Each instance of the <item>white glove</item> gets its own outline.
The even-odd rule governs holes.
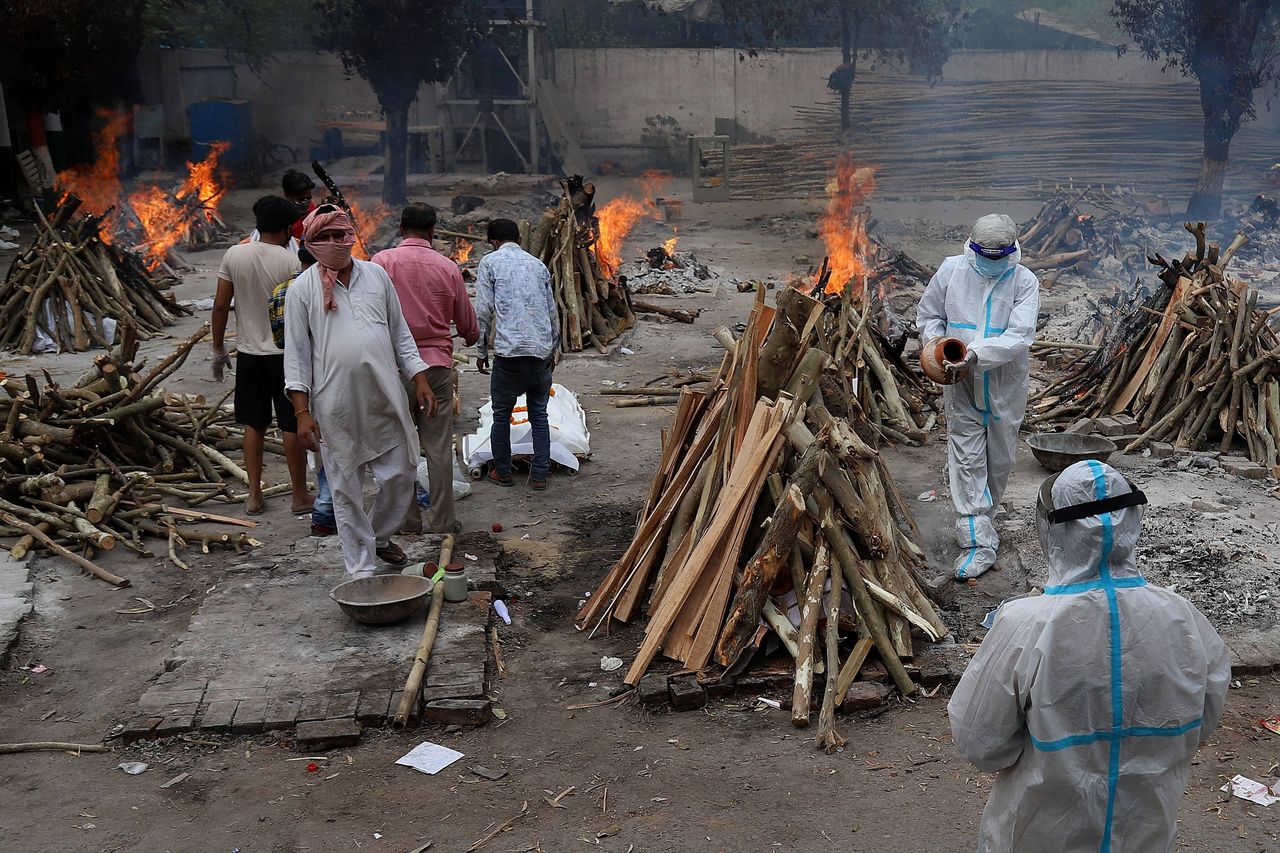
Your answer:
[[[968,377],[971,373],[977,362],[977,353],[970,349],[963,360],[958,362],[945,361],[943,365],[952,384],[958,383]]]

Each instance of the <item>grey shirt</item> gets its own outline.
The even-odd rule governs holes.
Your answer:
[[[560,341],[560,320],[551,287],[550,273],[544,263],[513,242],[508,242],[483,257],[477,266],[475,307],[480,329],[478,351],[481,358],[487,358],[490,329],[494,334],[493,355],[500,357],[530,357],[548,359],[558,350]]]

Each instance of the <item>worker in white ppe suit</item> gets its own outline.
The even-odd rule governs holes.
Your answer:
[[[962,550],[955,563],[955,576],[961,579],[977,577],[995,564],[999,541],[993,522],[1013,464],[1019,429],[1024,416],[1028,392],[1029,352],[1034,337],[1039,301],[1039,285],[1034,273],[1021,265],[1016,224],[1004,214],[991,214],[976,220],[962,254],[945,259],[925,290],[916,312],[922,347],[941,336],[960,338],[969,347],[966,361],[945,365],[954,382],[943,389],[949,441],[948,468],[953,505],[957,514],[956,535]]]
[[[1010,600],[998,609],[993,626],[970,663],[948,706],[956,751],[982,771],[999,773],[982,816],[979,853],[1162,853],[1175,849],[1177,812],[1196,749],[1213,733],[1220,719],[1230,679],[1230,654],[1214,629],[1194,606],[1171,590],[1147,584],[1134,563],[1145,497],[1108,465],[1089,460],[1072,465],[1043,487],[1038,527],[1050,568],[1044,595]]]

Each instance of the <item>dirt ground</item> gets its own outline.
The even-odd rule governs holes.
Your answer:
[[[504,671],[492,693],[507,718],[476,730],[368,731],[359,747],[303,756],[279,733],[246,738],[193,735],[94,756],[49,752],[0,757],[0,849],[42,851],[253,851],[421,850],[564,851],[591,845],[607,851],[971,850],[991,778],[966,766],[951,751],[945,694],[895,703],[840,725],[849,742],[842,754],[824,755],[784,715],[739,695],[694,713],[648,712],[629,702],[587,707],[608,699],[622,675],[599,671],[602,654],[631,659],[641,629],[633,625],[589,641],[573,629],[572,613],[627,543],[670,408],[616,409],[598,392],[606,381],[641,383],[669,371],[719,364],[711,330],[743,321],[752,296],[729,288],[664,302],[704,309],[695,326],[645,320],[625,344],[634,354],[569,356],[556,372],[557,381],[579,392],[590,419],[593,455],[576,477],[555,476],[546,494],[483,487],[457,505],[467,547],[496,552],[514,623],[500,631]],[[116,551],[104,565],[127,567],[135,586],[117,591],[46,559],[35,564],[36,613],[24,623],[12,670],[0,674],[0,742],[51,739],[96,743],[120,721],[154,678],[201,600],[223,580],[230,559],[218,553],[192,559],[189,573],[164,562],[133,561]],[[1280,851],[1280,813],[1219,794],[1223,780],[1237,773],[1268,782],[1277,776],[1280,738],[1257,724],[1280,711],[1280,677],[1246,677],[1232,690],[1221,729],[1200,752],[1181,812],[1180,850]],[[1202,525],[1248,541],[1250,548],[1227,559],[1253,561],[1258,585],[1274,583],[1280,505],[1260,485],[1165,467],[1153,460],[1124,459],[1121,466],[1155,493],[1147,532],[1195,548],[1212,544]],[[794,256],[821,257],[818,241],[786,239],[746,226],[758,205],[687,205],[680,243],[727,276],[757,278],[804,271]],[[1042,473],[1024,450],[1011,481],[1003,567],[970,587],[954,585],[947,617],[962,642],[977,637],[983,613],[1044,578],[1029,509]],[[931,209],[886,205],[875,212],[884,221],[929,219],[937,226],[905,248],[931,264],[954,249],[949,235],[984,210],[950,202]],[[945,490],[945,443],[893,453],[889,463],[905,495]],[[946,571],[951,559],[949,502],[945,498],[916,505],[934,572]],[[392,763],[423,739],[462,750],[466,757],[434,777]],[[258,536],[271,542],[297,540],[308,532],[280,497],[271,501]],[[198,271],[176,288],[180,299],[210,296],[219,252],[191,254]],[[216,395],[204,346],[182,369],[175,387]],[[58,376],[77,372],[84,356],[0,359],[10,372],[48,365]],[[463,375],[463,432],[487,394],[483,376]],[[635,253],[670,235],[665,225],[644,223],[627,245]],[[242,225],[253,193],[240,192],[227,208]],[[1223,504],[1211,519],[1188,508],[1197,497]],[[147,761],[152,768],[136,777],[115,768],[123,760]],[[145,615],[119,615],[140,597],[157,606]],[[181,337],[209,317],[200,311],[172,332]],[[475,765],[508,773],[495,782],[471,772]],[[1038,207],[1030,200],[1011,214],[1022,220]],[[40,676],[19,668],[36,661],[51,669]],[[451,193],[441,188],[426,197],[446,206]],[[508,532],[488,533],[495,520]],[[267,477],[284,477],[277,463]]]

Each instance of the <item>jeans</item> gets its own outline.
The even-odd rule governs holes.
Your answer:
[[[325,471],[322,466],[317,472],[318,493],[315,499],[311,516],[311,522],[314,526],[336,529],[336,520],[334,515],[332,497]]]
[[[501,476],[509,476],[511,472],[511,450],[510,437],[511,417],[517,398],[522,394],[526,396],[527,413],[532,435],[533,453],[530,476],[535,480],[546,480],[550,464],[550,433],[547,410],[552,380],[553,360],[530,357],[496,357],[494,361],[491,376],[491,395],[493,418],[491,433],[491,446],[494,466]]]

